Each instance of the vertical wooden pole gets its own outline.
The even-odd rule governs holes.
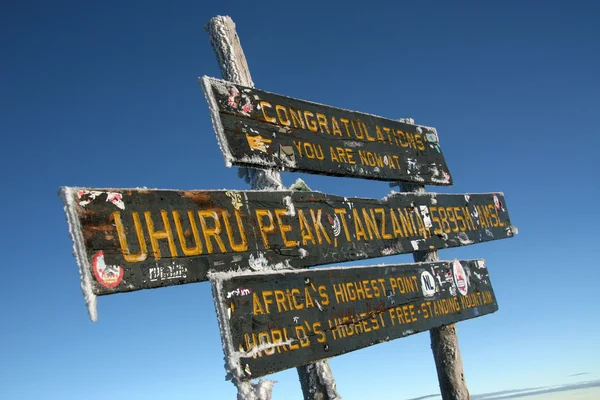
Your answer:
[[[304,397],[304,400],[341,400],[341,397],[337,391],[336,385],[328,360],[322,360],[309,364],[303,366],[297,367],[300,382]],[[311,191],[307,184],[299,179],[292,187],[297,191]]]
[[[470,397],[464,376],[464,371],[455,324],[450,324],[442,327],[431,329],[430,334],[431,346],[433,355],[435,362],[441,394],[443,400],[469,400]],[[429,251],[425,252],[414,252],[413,257],[415,262],[432,262],[439,261],[439,256],[437,251]],[[401,192],[425,193],[425,185],[420,185],[408,183],[399,183]],[[403,122],[414,124],[414,120],[410,119],[402,119]]]
[[[209,33],[211,43],[216,55],[223,78],[228,81],[250,87],[254,87],[249,68],[233,20],[227,16],[216,16],[207,23],[206,29]],[[297,368],[305,400],[332,400],[341,399],[337,393],[332,373],[327,360],[323,360]],[[280,175],[278,171],[249,168],[239,168],[238,175],[250,183],[252,190],[284,190]],[[256,384],[249,382],[241,382],[234,378],[233,382],[238,389],[238,400],[271,400],[273,384],[266,384],[273,381],[263,381]]]
[[[209,21],[206,26],[212,46],[216,54],[223,79],[238,84],[250,87],[254,87],[249,68],[238,36],[235,29],[235,24],[231,18],[227,16],[216,16]],[[239,168],[239,176],[251,184],[252,190],[280,190],[284,189],[279,172],[272,170],[268,170],[249,168]]]

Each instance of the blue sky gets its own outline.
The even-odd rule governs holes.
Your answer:
[[[441,258],[486,258],[500,308],[498,313],[458,324],[458,334],[470,393],[480,393],[600,380],[599,307],[596,295],[598,262],[593,252],[598,240],[598,130],[600,51],[599,5],[588,2],[413,2],[268,2],[65,2],[19,1],[0,5],[0,38],[3,60],[0,66],[0,154],[2,225],[3,287],[0,293],[0,399],[160,399],[235,398],[235,386],[224,380],[223,355],[208,282],[99,298],[99,323],[90,323],[79,287],[79,279],[61,201],[56,194],[59,186],[172,188],[177,189],[247,189],[234,168],[225,168],[197,76],[221,76],[203,24],[217,14],[234,18],[256,87],[281,94],[392,118],[411,117],[418,123],[436,127],[455,185],[427,190],[448,193],[504,191],[513,224],[520,229],[516,238],[440,252]],[[330,362],[343,399],[414,398],[439,392],[428,334],[419,334],[334,358]],[[302,176],[312,189],[345,196],[384,197],[391,189],[383,182],[283,173],[286,186]],[[295,369],[274,374],[276,399],[302,399]],[[412,262],[410,254],[373,260],[368,263]]]

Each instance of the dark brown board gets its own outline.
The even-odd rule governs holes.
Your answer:
[[[432,185],[452,185],[452,180],[439,144],[437,133],[434,128],[414,125],[376,116],[295,99],[204,76],[201,82],[210,106],[214,127],[227,164],[340,176],[354,177],[390,181],[401,181]]]
[[[226,357],[226,368],[233,376],[246,380],[339,355],[380,343],[497,311],[498,307],[484,260],[454,261],[427,263],[363,267],[325,268],[237,275],[233,273],[217,273],[210,276]]]
[[[394,194],[383,200],[347,198],[314,192],[272,191],[188,191],[166,190],[62,188],[62,193],[82,275],[89,278],[89,286],[94,294],[101,295],[202,281],[206,280],[208,271],[227,271],[245,269],[258,271],[270,268],[303,268],[317,265],[458,246],[511,237],[513,233],[503,195],[499,193],[463,195],[427,193]]]

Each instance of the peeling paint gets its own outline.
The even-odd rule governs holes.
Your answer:
[[[79,204],[83,207],[89,204],[101,195],[106,194],[106,202],[110,202],[122,210],[126,209],[125,208],[125,204],[122,200],[122,194],[117,192],[94,191],[92,190],[77,190],[77,196],[79,200]]]

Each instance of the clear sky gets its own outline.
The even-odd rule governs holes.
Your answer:
[[[89,321],[79,286],[79,278],[58,189],[61,185],[95,187],[141,187],[180,189],[247,189],[234,168],[225,168],[197,76],[221,76],[203,24],[217,14],[234,18],[256,87],[276,93],[393,118],[413,117],[417,123],[436,127],[455,185],[448,188],[427,187],[429,191],[456,193],[503,191],[513,224],[520,228],[516,238],[439,252],[442,258],[486,258],[500,308],[497,313],[457,324],[468,387],[473,394],[600,380],[600,355],[597,257],[593,252],[598,242],[598,113],[600,109],[600,6],[592,1],[486,2],[338,2],[335,6],[323,1],[282,2],[156,1],[135,2],[21,1],[0,4],[0,93],[2,249],[2,289],[0,295],[0,399],[235,399],[235,387],[224,379],[223,354],[208,282],[99,298],[99,323]],[[440,393],[427,332],[340,356],[329,361],[343,399],[408,399]],[[286,186],[302,176],[312,189],[346,196],[383,197],[391,190],[384,182],[283,173]],[[295,369],[274,374],[274,399],[302,399]],[[360,263],[411,262],[410,254]],[[552,398],[571,398],[565,391],[554,393]]]

